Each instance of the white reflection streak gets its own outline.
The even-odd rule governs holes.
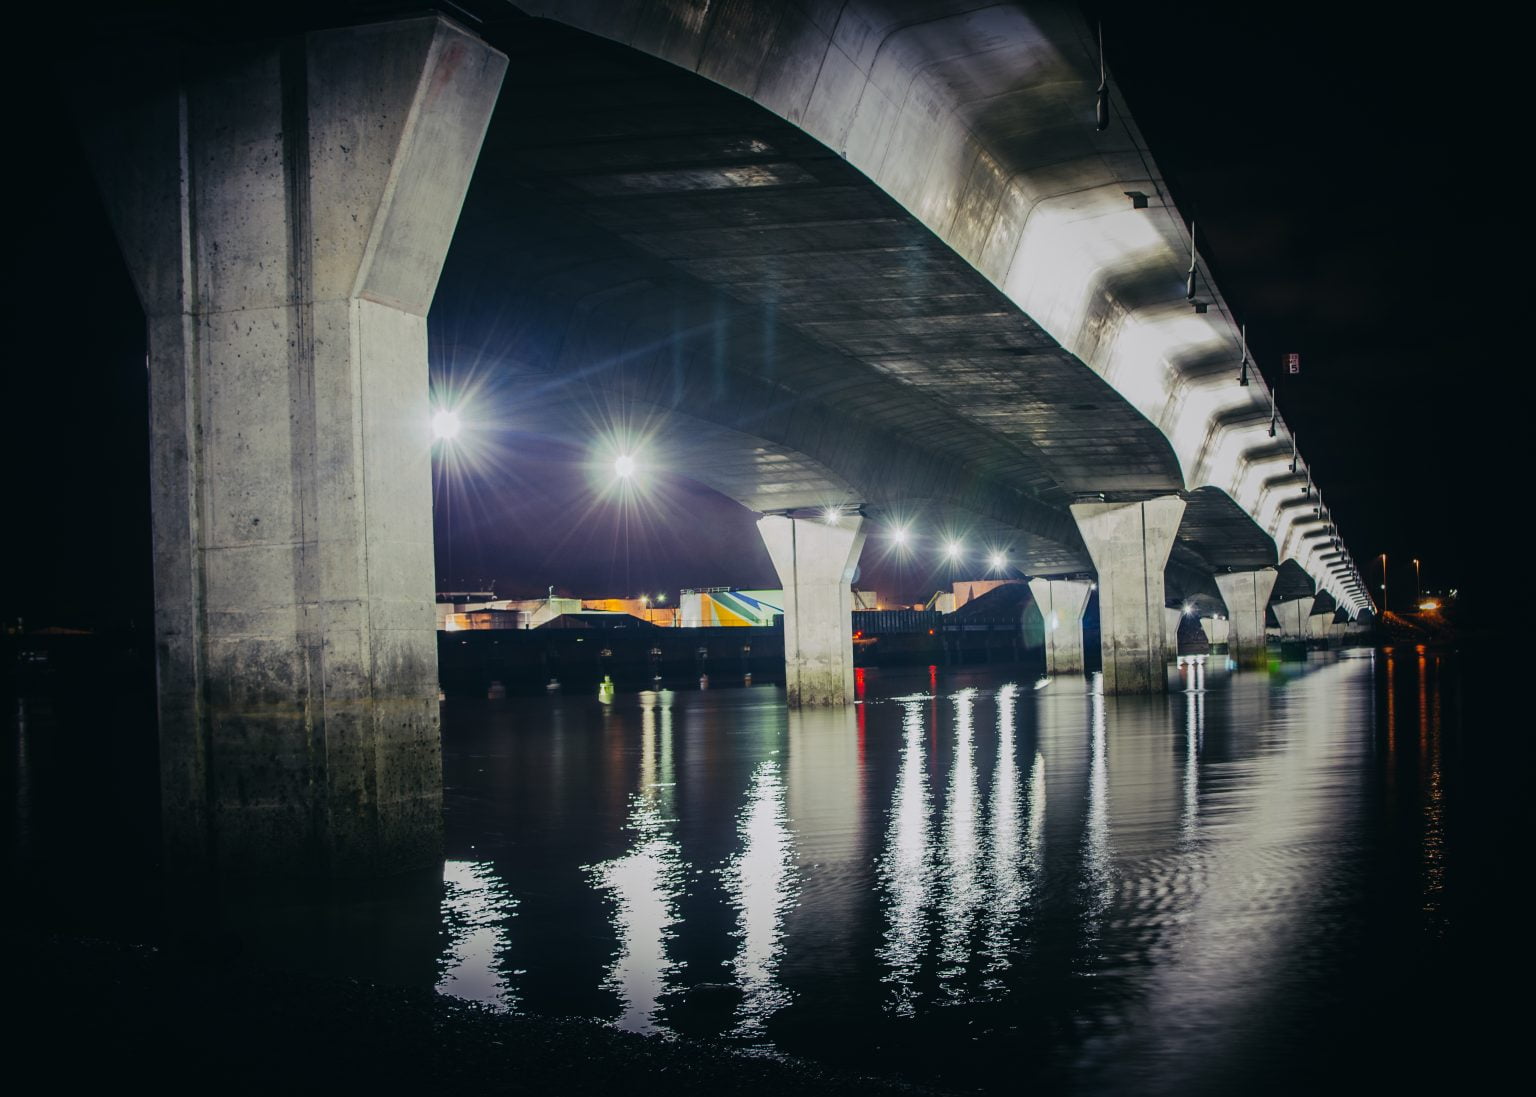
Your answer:
[[[1184,779],[1184,801],[1181,828],[1185,840],[1190,842],[1194,837],[1198,813],[1198,759],[1203,737],[1205,692],[1200,688],[1187,690],[1185,695],[1186,717],[1186,761]]]
[[[931,807],[922,746],[924,704],[934,701],[905,703],[904,729],[905,735],[901,766],[890,815],[887,848],[878,873],[890,898],[886,905],[889,922],[879,957],[889,970],[883,980],[896,988],[891,1010],[898,1015],[913,1015],[917,995],[913,985],[926,946],[927,924],[924,907],[930,891],[932,871],[928,830]]]
[[[753,775],[748,802],[737,824],[743,847],[727,867],[725,876],[733,905],[738,909],[740,948],[734,963],[737,980],[744,994],[736,1035],[760,1035],[767,1018],[789,1002],[789,993],[775,981],[783,950],[783,925],[785,914],[795,904],[797,890],[793,870],[793,852],[785,806],[785,789],[777,763],[768,760],[759,765]]]
[[[658,750],[655,708],[648,707],[642,711],[642,736],[639,790],[632,796],[627,825],[636,835],[636,843],[628,855],[588,868],[598,887],[609,892],[615,904],[614,921],[620,948],[604,984],[618,994],[624,1010],[615,1024],[618,1028],[642,1033],[655,1030],[658,999],[677,965],[667,957],[667,944],[673,935],[684,870],[673,833],[671,709],[661,708],[661,730]]]
[[[1108,907],[1111,886],[1108,829],[1107,759],[1106,755],[1105,706],[1101,676],[1096,674],[1090,699],[1091,713],[1090,745],[1089,797],[1084,846],[1085,874],[1088,894],[1085,898],[1085,913],[1091,922],[1096,922]]]
[[[1031,878],[1025,876],[1026,866],[1032,869],[1038,856],[1036,825],[1043,822],[1043,814],[1037,820],[1037,805],[1031,804],[1030,830],[1021,848],[1018,769],[1015,753],[1015,711],[1017,687],[1010,683],[998,690],[998,751],[991,797],[990,820],[990,895],[984,951],[986,972],[995,973],[1008,968],[1008,947],[1017,916],[1028,896]],[[1037,756],[1036,770],[1044,764]]]
[[[444,865],[443,921],[454,934],[445,952],[445,969],[435,988],[439,993],[509,1009],[515,1008],[515,994],[504,972],[498,969],[498,957],[506,950],[509,940],[507,921],[513,915],[516,902],[496,876],[492,862],[448,861]]]
[[[973,734],[974,689],[966,689],[956,695],[956,743],[944,821],[944,873],[946,884],[941,914],[943,928],[939,958],[939,978],[950,981],[963,974],[968,961],[970,935],[984,897],[978,871],[977,794]],[[958,986],[949,984],[950,995],[958,994]]]

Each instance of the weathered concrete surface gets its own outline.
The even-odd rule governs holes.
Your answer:
[[[1184,612],[1180,608],[1164,606],[1164,624],[1166,641],[1170,655],[1177,655],[1178,641],[1178,632],[1184,616]]]
[[[1265,624],[1266,610],[1278,573],[1273,567],[1254,570],[1217,574],[1215,580],[1226,605],[1229,623],[1228,656],[1241,667],[1250,668],[1262,667],[1267,661]]]
[[[771,514],[756,523],[784,589],[784,640],[787,699],[792,708],[853,703],[854,677],[851,615],[853,607],[851,584],[865,538],[862,517],[846,515],[835,524]]]
[[[1330,611],[1322,614],[1313,613],[1306,620],[1306,635],[1309,640],[1321,641],[1326,642],[1332,634],[1334,612]]]
[[[1167,635],[1163,573],[1186,503],[1174,495],[1130,503],[1074,503],[1070,508],[1097,570],[1103,663],[1103,685],[1106,693],[1159,693],[1167,688],[1166,666],[1171,648]]]
[[[1229,644],[1230,628],[1230,620],[1224,617],[1218,618],[1201,618],[1200,625],[1208,641],[1212,646]]]
[[[103,72],[103,84],[83,108],[87,143],[148,320],[162,800],[167,864],[173,871],[367,873],[426,863],[439,852],[441,787],[434,629],[426,315],[505,65],[505,58],[445,20],[430,17],[330,31],[158,65],[149,72]]]
[[[1094,587],[1092,582],[1084,580],[1058,580],[1035,578],[1029,580],[1030,591],[1043,620],[1043,632],[1047,675],[1078,674],[1085,670],[1083,628],[1083,615]]]
[[[1308,637],[1307,625],[1314,598],[1309,596],[1275,603],[1272,607],[1281,630],[1282,639],[1286,641],[1304,641]]]

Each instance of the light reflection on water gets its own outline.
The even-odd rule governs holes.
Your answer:
[[[923,747],[924,714],[932,699],[903,699],[901,768],[891,808],[886,851],[881,859],[880,876],[888,900],[885,904],[886,918],[885,942],[878,955],[887,971],[883,978],[893,989],[891,1009],[900,1016],[913,1014],[919,994],[914,984],[927,946],[929,926],[925,905],[930,896],[934,872],[929,835],[932,806],[928,790],[928,769]]]
[[[604,981],[619,997],[623,1007],[617,1026],[635,1032],[651,1032],[657,1025],[658,1000],[678,967],[668,954],[668,945],[675,931],[685,868],[674,833],[675,821],[671,705],[649,703],[642,706],[639,766],[639,789],[631,796],[626,828],[634,839],[626,855],[585,869],[596,887],[612,900],[615,933],[621,945]]]
[[[190,903],[185,913],[205,939],[216,916],[254,951],[305,971],[410,984],[519,1011],[593,1017],[630,1029],[703,1035],[971,1088],[1157,1092],[1245,1092],[1264,1071],[1295,1072],[1323,1045],[1357,1050],[1360,1019],[1404,1003],[1467,922],[1468,841],[1463,709],[1497,692],[1466,690],[1454,656],[1408,650],[1313,660],[1273,675],[1189,664],[1169,697],[1107,697],[1081,677],[1040,684],[990,668],[860,675],[861,704],[845,710],[788,712],[776,687],[620,696],[610,705],[570,696],[444,705],[446,861],[441,874],[359,899],[248,895],[218,911]],[[16,711],[8,759],[13,859],[35,855],[62,870],[31,888],[61,912],[102,910],[100,877],[84,874],[58,822],[85,802],[77,778],[82,732],[30,700]],[[104,799],[117,785],[102,779],[86,787]]]
[[[938,907],[941,929],[938,976],[948,999],[964,998],[964,986],[953,981],[967,972],[971,934],[983,896],[978,864],[977,816],[978,812],[973,733],[974,689],[965,689],[953,696],[955,733],[948,795],[944,811],[942,861],[940,870],[943,886]]]
[[[451,937],[444,954],[444,970],[436,988],[439,992],[511,1010],[516,1007],[516,992],[501,962],[509,941],[509,921],[515,913],[516,902],[489,862],[449,861],[444,864],[443,922]]]
[[[789,1002],[789,994],[777,981],[777,967],[782,956],[784,915],[797,899],[792,841],[786,823],[784,788],[777,761],[763,761],[754,772],[748,798],[737,828],[743,847],[726,868],[728,894],[740,917],[736,933],[741,945],[732,967],[743,996],[735,1035],[745,1037],[761,1036],[765,1020]]]
[[[1162,1040],[1172,1025],[1210,1034],[1230,1030],[1231,1017],[1260,1012],[1265,986],[1304,940],[1328,897],[1319,845],[1349,832],[1354,765],[1369,751],[1368,662],[1325,664],[1306,676],[1275,679],[1186,667],[1183,692],[1168,698],[1105,697],[1099,679],[1060,679],[1048,684],[983,681],[944,691],[931,671],[924,693],[882,692],[871,675],[856,713],[785,713],[774,690],[620,698],[598,714],[520,723],[529,771],[482,779],[480,797],[515,800],[552,776],[536,759],[559,759],[558,779],[593,783],[592,768],[565,768],[582,755],[606,774],[596,785],[628,789],[622,818],[584,789],[566,790],[590,809],[571,835],[544,828],[544,842],[623,840],[617,854],[587,862],[577,878],[600,905],[607,934],[521,960],[573,977],[590,948],[607,950],[601,985],[619,1003],[612,1023],[640,1033],[682,1027],[757,1043],[861,1011],[869,1023],[915,1023],[970,1004],[1053,1012],[1038,979],[1091,979],[1084,989],[1056,989],[1077,1004],[1077,1072],[1090,1076],[1101,1062],[1167,1059]],[[543,1009],[509,956],[518,895],[531,910],[558,880],[559,849],[537,877],[483,863],[449,863],[443,920],[456,929],[445,950],[441,990],[514,1008]],[[1211,688],[1223,694],[1220,759],[1207,760]],[[1426,896],[1432,872],[1433,802],[1425,807]],[[450,771],[458,728],[451,710],[446,721]],[[1433,742],[1427,711],[1419,741]],[[562,910],[592,902],[567,895]]]

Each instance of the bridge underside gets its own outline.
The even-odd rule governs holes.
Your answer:
[[[509,73],[463,213],[432,318],[439,368],[490,372],[510,384],[521,430],[642,439],[657,460],[760,512],[856,503],[871,517],[918,515],[977,528],[1033,575],[1081,574],[1092,566],[1066,506],[1085,493],[1126,501],[1181,491],[1179,464],[1164,434],[873,182],[794,125],[697,75],[552,22],[528,19],[494,39],[512,57]],[[1274,564],[1274,541],[1217,489],[1182,493],[1189,505],[1174,553],[1170,601],[1207,588],[1212,567]]]

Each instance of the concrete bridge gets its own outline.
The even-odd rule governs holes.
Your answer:
[[[432,583],[427,313],[441,354],[476,357],[517,392],[528,429],[584,439],[598,425],[763,514],[759,528],[785,588],[787,681],[791,704],[847,704],[852,694],[849,581],[866,539],[907,518],[965,522],[1010,551],[1052,626],[1048,657],[1056,674],[1082,668],[1081,616],[1091,581],[1098,586],[1107,690],[1162,691],[1180,608],[1193,599],[1225,610],[1238,659],[1260,658],[1278,577],[1291,573],[1277,618],[1368,611],[1363,585],[1221,297],[1191,253],[1189,232],[1111,80],[1101,108],[1095,37],[1071,6],[856,0],[835,4],[550,1],[510,8],[484,2],[472,28],[436,15],[387,18],[361,2],[257,26],[127,19],[134,40],[102,51],[81,98],[82,126],[149,324],[162,775],[169,863],[373,870],[431,859],[440,805]]]

